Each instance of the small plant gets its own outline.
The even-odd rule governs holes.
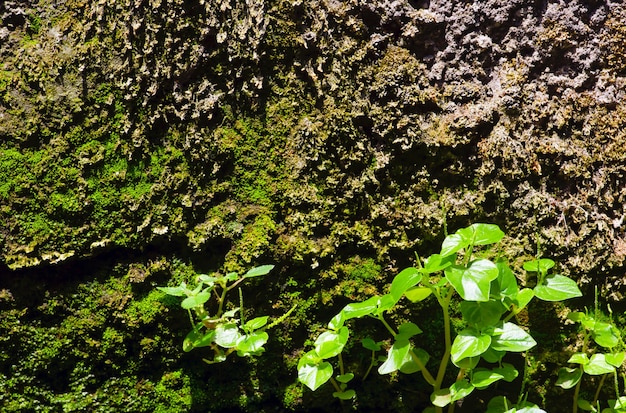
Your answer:
[[[572,412],[577,413],[578,409],[595,412],[609,413],[626,412],[626,396],[620,396],[618,372],[626,358],[625,346],[620,334],[611,317],[612,313],[609,306],[609,318],[598,309],[596,292],[596,305],[593,312],[573,312],[568,315],[568,319],[580,324],[583,336],[581,352],[573,353],[568,362],[577,366],[574,367],[563,367],[559,370],[556,384],[565,389],[574,388]],[[584,374],[591,376],[600,376],[594,397],[591,401],[584,399],[580,396],[580,388]],[[601,409],[599,398],[600,392],[604,385],[606,378],[612,376],[615,395],[615,399],[608,399],[608,407]],[[622,371],[622,377],[626,387],[626,377]],[[596,349],[589,347],[595,342]]]
[[[224,361],[231,353],[236,352],[238,356],[258,356],[264,352],[264,346],[269,338],[267,330],[280,323],[291,313],[295,307],[289,310],[286,314],[269,324],[269,316],[256,317],[246,321],[243,309],[243,295],[239,288],[240,306],[225,311],[226,295],[246,279],[266,275],[273,269],[274,265],[263,265],[252,269],[242,276],[234,272],[223,275],[218,274],[210,275],[197,275],[197,286],[190,288],[183,281],[178,287],[156,287],[160,290],[172,296],[185,297],[180,306],[188,312],[192,328],[183,341],[183,349],[186,353],[197,347],[208,347],[212,349],[214,354],[212,359],[202,359],[210,364]],[[211,314],[207,308],[210,301],[214,302],[215,311]]]
[[[443,407],[448,406],[448,412],[453,412],[456,403],[477,389],[484,389],[500,380],[513,381],[519,374],[514,366],[502,360],[507,352],[525,352],[537,344],[529,333],[511,321],[535,296],[543,300],[558,301],[582,295],[574,281],[562,275],[548,273],[555,263],[548,259],[537,259],[523,264],[526,270],[537,275],[537,285],[532,289],[519,287],[515,275],[503,259],[489,260],[485,248],[499,242],[505,235],[497,225],[476,223],[447,236],[443,242],[440,253],[432,255],[422,262],[417,258],[417,267],[404,268],[392,281],[389,293],[346,305],[328,324],[328,330],[321,333],[314,342],[314,348],[302,355],[298,364],[298,379],[313,391],[329,381],[334,386],[334,397],[345,400],[355,397],[355,391],[347,387],[355,375],[345,370],[342,353],[350,335],[349,320],[368,316],[380,321],[393,339],[382,364],[378,368],[379,375],[399,371],[406,374],[420,372],[426,382],[432,387],[430,411],[441,412]],[[407,322],[395,328],[384,317],[403,297],[412,302],[420,302],[433,296],[441,308],[443,320],[443,354],[437,365],[433,365],[429,353],[414,344],[413,339],[423,331],[413,322]],[[527,402],[521,397],[516,404],[501,397],[493,399],[488,406],[490,412],[542,412],[537,406]],[[454,299],[459,299],[461,312],[465,327],[452,337],[450,305]],[[368,338],[361,343],[372,352],[370,367],[378,364],[376,353],[383,343]],[[457,368],[456,380],[448,385],[443,385],[450,362]],[[337,357],[338,375],[329,360]]]

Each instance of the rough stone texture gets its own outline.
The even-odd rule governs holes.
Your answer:
[[[374,258],[387,271],[371,288],[384,288],[384,278],[410,261],[413,249],[431,253],[442,236],[444,209],[451,229],[477,221],[497,222],[510,236],[505,253],[524,259],[535,255],[538,242],[544,255],[556,258],[563,272],[576,277],[588,295],[596,284],[609,302],[617,303],[626,293],[624,278],[626,197],[626,7],[619,1],[570,0],[394,1],[387,0],[235,1],[194,0],[6,1],[0,4],[0,227],[4,279],[20,277],[48,264],[89,263],[130,250],[159,250],[169,258],[211,255],[209,269],[239,270],[260,262],[281,262],[282,272],[273,291],[276,309],[287,308],[300,291],[323,292],[325,304],[346,293],[335,285],[341,264],[357,256]],[[6,298],[7,311],[18,311],[24,304]],[[301,314],[304,324],[317,318]]]

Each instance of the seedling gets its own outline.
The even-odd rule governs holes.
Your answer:
[[[225,311],[226,295],[246,279],[266,275],[273,269],[274,265],[263,265],[252,269],[242,276],[235,272],[228,273],[224,275],[217,274],[211,275],[198,275],[196,280],[197,285],[191,289],[184,281],[178,287],[156,287],[167,294],[179,297],[185,297],[180,306],[188,312],[192,328],[183,341],[183,349],[186,353],[197,347],[208,347],[214,351],[212,359],[202,359],[210,364],[224,361],[231,353],[236,352],[238,356],[258,356],[264,352],[264,346],[267,342],[269,337],[266,331],[280,323],[293,311],[294,307],[281,317],[269,324],[269,316],[260,316],[246,321],[244,317],[242,292],[239,288],[240,306]],[[215,311],[212,315],[207,309],[212,300],[214,304]]]
[[[573,280],[561,275],[547,273],[554,265],[553,260],[543,259],[533,260],[523,265],[526,270],[537,274],[537,285],[532,289],[519,287],[515,275],[503,259],[489,260],[483,247],[498,243],[505,235],[497,225],[477,223],[444,238],[440,253],[432,255],[422,262],[417,258],[417,266],[404,269],[393,278],[389,293],[346,305],[328,324],[328,330],[320,334],[314,342],[314,348],[301,356],[298,365],[298,379],[313,391],[330,381],[335,389],[334,396],[342,400],[354,398],[357,394],[347,386],[354,374],[345,371],[342,352],[350,336],[349,320],[367,317],[380,321],[393,339],[383,363],[378,368],[379,375],[399,371],[406,374],[420,372],[426,382],[432,387],[430,411],[442,412],[442,408],[448,406],[448,412],[453,412],[456,402],[478,389],[485,389],[500,380],[512,382],[519,374],[516,368],[502,360],[507,352],[524,352],[535,346],[536,342],[529,333],[510,320],[527,306],[534,296],[542,300],[557,301],[580,296],[580,291]],[[443,355],[436,365],[427,351],[413,344],[412,338],[423,331],[411,321],[394,328],[384,316],[404,298],[412,302],[419,302],[434,297],[441,308],[443,320]],[[499,397],[490,403],[490,411],[525,412],[542,412],[538,407],[525,401],[520,394],[520,400],[515,404]],[[460,299],[460,309],[465,327],[453,337],[450,316],[450,305],[453,299]],[[456,380],[449,384],[443,384],[451,362],[457,369]],[[363,343],[365,347],[375,353],[381,344],[371,339]],[[329,360],[337,357],[338,375]],[[376,364],[375,354],[370,364]]]
[[[607,413],[626,413],[626,396],[620,395],[618,373],[626,358],[625,347],[620,332],[614,324],[611,317],[607,317],[598,310],[596,293],[596,304],[594,312],[573,312],[568,315],[568,319],[580,324],[583,335],[581,351],[574,353],[567,361],[576,367],[563,367],[559,370],[556,384],[565,389],[574,388],[572,412],[576,413],[580,410]],[[595,394],[592,400],[586,400],[580,396],[580,391],[582,380],[585,374],[591,376],[600,376]],[[601,404],[599,398],[600,392],[604,385],[606,378],[612,376],[615,398],[607,401],[608,407],[601,409]],[[626,385],[626,377],[622,371],[621,375]],[[609,315],[613,314],[609,306]]]

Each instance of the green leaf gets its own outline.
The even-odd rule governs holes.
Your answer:
[[[583,296],[576,283],[576,282],[569,278],[558,274],[554,274],[547,277],[546,278],[543,284],[539,284],[534,288],[535,296],[544,301],[560,301],[571,298]]]
[[[349,332],[348,328],[344,326],[337,331],[328,331],[321,334],[314,343],[317,354],[323,359],[331,358],[340,354],[348,340]]]
[[[469,245],[469,240],[464,239],[462,236],[458,234],[452,234],[447,236],[444,240],[442,244],[441,252],[440,253],[441,257],[448,257],[462,249],[463,249]]]
[[[241,336],[238,328],[236,324],[232,323],[224,323],[217,326],[215,330],[215,337],[214,341],[222,347],[227,348],[232,348],[236,346],[238,341]]]
[[[525,331],[518,326],[510,322],[506,322],[500,327],[494,329],[491,346],[494,350],[518,352],[525,351],[533,347],[538,343]]]
[[[216,281],[220,282],[225,285],[224,281],[236,281],[239,277],[237,272],[230,272],[220,279],[221,278],[217,278]]]
[[[606,348],[612,348],[618,345],[620,341],[620,333],[612,324],[604,322],[596,321],[594,324],[592,331],[592,336],[595,342],[599,345]]]
[[[249,270],[244,276],[244,277],[248,278],[262,276],[268,274],[274,267],[274,265],[263,265],[261,266],[255,267]]]
[[[514,302],[516,306],[516,313],[517,313],[526,307],[530,301],[531,301],[535,294],[533,290],[529,288],[524,288],[518,292],[514,299]]]
[[[460,369],[471,370],[475,368],[478,364],[480,361],[481,356],[478,356],[474,357],[470,357],[459,360],[458,360],[453,364]]]
[[[478,356],[485,352],[490,346],[492,340],[491,336],[480,333],[474,329],[464,329],[456,336],[451,348],[451,358],[453,363],[465,358]]]
[[[244,324],[244,330],[249,331],[257,330],[258,329],[264,327],[267,323],[269,319],[269,316],[260,316],[262,317],[257,317],[252,319],[248,321]]]
[[[379,374],[383,375],[391,373],[400,369],[400,368],[405,361],[410,350],[411,346],[408,340],[398,340],[400,341],[395,341],[391,348],[388,351],[387,359],[378,369]]]
[[[257,355],[264,351],[263,346],[267,342],[269,337],[266,332],[255,332],[248,335],[241,336],[237,341],[236,346],[238,355],[241,356]]]
[[[577,405],[581,410],[586,411],[591,411],[596,412],[597,410],[589,401],[582,399],[578,399],[577,401]]]
[[[568,363],[574,363],[584,365],[584,364],[588,364],[590,360],[586,353],[584,353],[578,352],[571,355],[569,359],[568,358]]]
[[[459,380],[453,384],[450,388],[452,397],[451,400],[452,402],[463,399],[469,395],[473,391],[475,387],[468,382],[469,381],[462,379],[464,380]]]
[[[446,389],[441,389],[436,391],[432,393],[430,397],[431,403],[435,406],[440,407],[444,407],[451,403],[451,393],[449,388],[444,388]]]
[[[369,350],[374,351],[380,351],[381,349],[381,345],[370,338],[366,338],[361,341],[363,347]]]
[[[176,296],[182,296],[186,295],[186,288],[181,287],[183,286],[180,286],[176,287],[157,287],[157,289],[169,295]]]
[[[513,298],[518,294],[519,290],[517,279],[512,271],[504,260],[500,259],[495,262],[498,269],[498,276],[492,283],[492,293],[497,296]]]
[[[547,273],[547,271],[555,266],[555,263],[552,259],[542,258],[538,260],[532,260],[524,263],[523,268],[527,271],[531,272],[535,272],[543,274]]]
[[[585,322],[588,318],[587,314],[586,314],[582,312],[573,311],[575,312],[570,312],[567,316],[567,318],[575,322],[578,322],[584,324]]]
[[[298,366],[298,380],[314,391],[329,380],[333,374],[333,369],[330,363],[326,362],[322,362],[316,365],[305,363]]]
[[[374,296],[362,302],[356,303],[351,303],[345,306],[336,316],[332,318],[328,325],[330,329],[337,330],[342,327],[345,322],[346,321],[353,318],[358,318],[375,313],[377,311],[381,296]]]
[[[378,297],[378,304],[376,310],[375,309],[374,315],[379,315],[390,309],[396,305],[397,301],[390,295],[392,294],[385,294],[385,295]]]
[[[314,365],[320,364],[323,360],[322,360],[314,349],[311,350],[305,353],[299,358],[298,365],[298,369],[305,364],[309,364]]]
[[[354,377],[354,374],[352,373],[348,373],[346,374],[340,375],[336,377],[336,380],[341,383],[347,383],[351,381]]]
[[[401,325],[398,329],[398,333],[395,340],[405,339],[409,339],[414,336],[422,333],[422,330],[415,324],[411,322],[406,322]]]
[[[464,320],[470,325],[480,330],[493,325],[499,322],[502,315],[506,310],[502,304],[498,301],[477,302],[475,301],[463,301],[460,305],[460,310]]]
[[[502,359],[506,353],[506,351],[496,351],[491,347],[480,356],[484,359],[484,360],[490,363],[499,363]]]
[[[199,323],[196,327],[189,332],[183,341],[183,351],[188,352],[197,347],[202,347],[210,345],[214,340],[215,334],[215,330],[209,330],[207,334],[202,331],[202,323]]]
[[[620,413],[626,411],[626,396],[621,396],[616,400],[608,400],[609,407]]]
[[[211,298],[211,294],[210,290],[204,290],[194,295],[190,296],[184,299],[181,303],[181,307],[184,309],[191,309],[196,307],[201,306]]]
[[[414,303],[422,301],[431,295],[432,291],[429,287],[417,286],[409,289],[405,292],[405,297],[409,300]]]
[[[422,365],[426,365],[428,362],[430,357],[428,353],[422,349],[411,346],[411,348],[404,361],[402,365],[400,366],[399,371],[404,374],[411,374],[420,371],[422,367],[415,362],[411,354],[411,351],[419,359]]]
[[[583,365],[584,372],[590,375],[600,375],[608,373],[611,373],[615,371],[615,368],[616,367],[606,362],[604,354],[593,354],[590,359],[589,363]]]
[[[457,234],[461,235],[462,238],[468,241],[468,244],[475,245],[487,245],[499,242],[505,235],[503,231],[495,224],[475,223],[466,228],[461,229],[457,231]]]
[[[611,365],[619,368],[622,364],[623,363],[625,358],[626,358],[626,353],[622,352],[617,352],[619,353],[613,353],[605,354],[605,359],[607,363]]]
[[[341,392],[334,392],[332,393],[333,397],[337,398],[341,400],[349,400],[355,397],[356,393],[353,389],[349,389]]]
[[[455,258],[453,255],[443,256],[439,254],[433,254],[426,259],[423,268],[419,270],[425,274],[429,274],[437,272],[442,270],[453,264],[455,262]]]
[[[477,388],[483,388],[487,387],[493,383],[500,380],[504,378],[503,375],[495,371],[482,368],[478,368],[473,371],[471,377],[471,385]]]
[[[502,375],[504,380],[507,382],[511,382],[517,378],[519,374],[520,373],[516,370],[514,366],[508,363],[502,363],[501,367],[494,368],[493,371],[497,373]]]
[[[419,366],[412,360],[411,349],[424,366],[428,361],[429,356],[424,350],[418,349],[413,349],[408,340],[404,339],[405,340],[396,340],[392,346],[388,351],[387,359],[385,361],[378,369],[379,375],[388,374],[398,370],[406,374],[410,374],[420,370]]]
[[[558,372],[558,377],[555,384],[565,389],[570,389],[574,387],[579,382],[582,377],[583,373],[582,369],[578,368],[573,368],[561,367]]]
[[[454,265],[445,269],[445,277],[464,300],[471,301],[489,301],[490,287],[491,281],[498,277],[498,269],[494,263],[485,259],[478,259],[471,262],[468,267],[458,265]]]
[[[419,283],[422,277],[422,273],[418,269],[413,267],[410,267],[403,270],[397,275],[393,279],[390,289],[390,293],[393,298],[397,303],[402,297],[405,291]]]

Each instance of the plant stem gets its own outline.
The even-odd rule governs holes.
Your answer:
[[[450,288],[446,297],[439,301],[443,311],[444,325],[444,339],[445,349],[439,367],[434,387],[434,391],[440,390],[450,358],[452,342],[451,337],[451,331],[449,309],[449,305],[455,289]]]
[[[344,375],[345,373],[344,369],[344,365],[341,352],[340,354],[339,352],[338,357],[338,362],[340,370],[340,375]]]
[[[332,384],[336,391],[336,392],[341,393],[342,391],[340,387],[334,377],[331,377],[330,380]]]
[[[229,289],[226,288],[226,286],[223,286],[222,289],[222,293],[219,299],[218,300],[219,302],[218,309],[216,317],[219,318],[222,316],[223,311],[223,307],[225,300],[226,295]]]
[[[597,400],[598,400],[601,389],[604,384],[607,374],[603,374],[601,378],[595,393],[594,396],[593,403],[591,404],[595,405],[597,404]]]
[[[578,404],[577,402],[579,394],[582,381],[582,376],[581,378],[576,385],[573,398],[573,402],[572,411],[573,413],[577,413],[578,409]],[[582,365],[580,368],[582,371]]]
[[[376,359],[375,358],[375,351],[372,351],[372,354],[370,364],[367,370],[362,379],[362,381],[365,381],[375,364]]]
[[[385,327],[391,334],[395,339],[397,332],[387,323],[382,314],[379,314],[377,317],[383,324]]]

